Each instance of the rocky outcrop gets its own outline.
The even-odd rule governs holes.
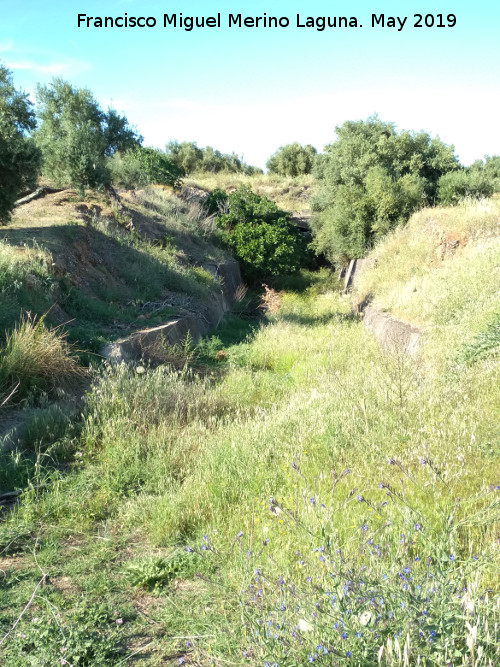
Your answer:
[[[189,338],[195,342],[218,326],[224,314],[230,307],[235,298],[235,293],[241,282],[241,277],[238,263],[234,260],[227,260],[220,263],[213,262],[202,265],[218,282],[220,286],[220,293],[214,292],[207,300],[200,312],[194,313],[174,319],[156,327],[142,330],[106,345],[102,352],[103,356],[110,361],[117,363],[144,360],[155,362],[161,361],[165,354],[165,350],[182,342]]]
[[[411,355],[415,355],[418,349],[421,332],[420,330],[388,314],[378,310],[373,306],[367,305],[362,314],[365,327],[374,334],[379,344],[384,350],[404,352]]]

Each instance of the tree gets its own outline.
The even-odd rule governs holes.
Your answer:
[[[495,192],[500,192],[500,156],[496,155],[492,156],[486,155],[484,160],[478,160],[471,165],[467,170],[468,173],[476,172],[480,172],[490,181]]]
[[[293,273],[306,263],[309,257],[306,240],[300,231],[289,219],[287,213],[279,209],[276,204],[265,197],[256,194],[246,187],[240,187],[237,191],[227,194],[218,188],[208,202],[213,209],[226,211],[217,217],[217,225],[221,231],[222,239],[240,262],[243,273],[248,279],[261,279],[267,277]]]
[[[70,184],[83,195],[86,188],[94,188],[108,184],[110,178],[105,159],[117,151],[140,145],[142,138],[130,127],[126,118],[118,114],[112,108],[105,114],[89,90],[75,88],[69,83],[61,79],[55,79],[49,86],[37,86],[36,94],[38,105],[38,114],[41,124],[35,136],[36,141],[42,152],[44,173],[58,184]]]
[[[208,173],[218,173],[222,171],[232,173],[244,173],[248,175],[253,175],[258,173],[262,173],[262,170],[244,163],[235,153],[230,154],[225,154],[209,146],[200,149],[195,142],[184,142],[170,141],[166,146],[166,152],[168,156],[177,166],[183,170],[184,174],[190,174],[198,171]]]
[[[27,95],[15,89],[11,73],[6,67],[0,64],[0,225],[8,221],[16,200],[23,191],[32,187],[36,184],[40,166],[40,153],[27,133],[34,130],[36,124],[32,104],[29,100]]]
[[[270,157],[266,165],[267,168],[270,173],[275,173],[282,176],[289,176],[293,177],[311,173],[317,152],[317,150],[311,145],[302,146],[298,143],[293,143],[281,147]]]
[[[444,174],[459,167],[453,146],[448,146],[424,132],[414,133],[406,131],[398,133],[392,123],[384,123],[375,115],[366,121],[349,121],[336,128],[337,141],[325,147],[325,153],[316,163],[314,173],[321,184],[313,205],[317,213],[312,223],[316,246],[332,260],[343,262],[354,257],[360,257],[382,236],[399,224],[406,222],[411,213],[425,203],[433,203],[436,197],[439,179]]]
[[[494,191],[495,179],[491,177],[484,169],[472,169],[468,170],[462,169],[443,175],[439,180],[438,197],[440,204],[450,206],[455,205],[465,198],[478,199],[491,196]]]

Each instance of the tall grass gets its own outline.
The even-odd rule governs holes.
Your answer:
[[[58,470],[24,501],[0,527],[0,541],[6,549],[31,551],[36,534],[44,536],[46,552],[40,566],[54,567],[56,544],[65,546],[56,566],[81,588],[62,599],[50,597],[51,604],[61,605],[63,618],[70,618],[82,589],[95,607],[105,599],[122,621],[128,651],[107,658],[111,666],[134,656],[139,664],[151,665],[160,654],[179,664],[208,665],[405,665],[495,667],[500,657],[499,551],[498,544],[500,469],[497,444],[500,367],[493,342],[472,364],[458,360],[470,324],[487,304],[474,305],[484,279],[484,253],[474,251],[485,237],[448,261],[464,261],[466,279],[452,308],[439,319],[437,310],[426,310],[428,332],[418,358],[381,350],[350,309],[349,298],[319,285],[305,291],[281,292],[279,308],[242,343],[226,345],[217,377],[198,377],[193,372],[123,367],[102,372],[90,393],[72,467],[64,476]],[[50,632],[50,607],[41,603],[32,614],[42,619],[37,642],[26,643],[21,634],[34,625],[28,617],[9,647],[9,666],[21,665],[27,656],[56,660],[63,642]],[[457,274],[443,269],[439,294],[453,289]],[[135,638],[144,632],[152,647],[137,656]],[[115,637],[110,627],[94,622],[105,638]],[[421,282],[430,296],[433,283]],[[66,659],[79,655],[73,646]],[[95,561],[84,554],[95,549]],[[489,276],[498,290],[496,273]]]
[[[0,386],[7,391],[12,387],[16,387],[12,398],[18,400],[25,397],[31,390],[36,389],[52,392],[59,388],[67,389],[81,382],[84,375],[84,371],[77,362],[63,332],[59,329],[53,329],[46,326],[43,317],[37,320],[26,314],[11,332],[7,333],[4,346],[0,350]]]

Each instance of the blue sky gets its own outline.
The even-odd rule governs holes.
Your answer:
[[[37,82],[46,83],[58,75],[77,85],[89,87],[105,109],[111,104],[137,126],[146,144],[163,148],[168,139],[189,140],[243,156],[246,162],[264,167],[266,159],[282,144],[297,141],[321,148],[334,139],[334,127],[346,120],[363,119],[374,113],[402,129],[425,130],[454,145],[464,165],[487,154],[500,154],[500,3],[487,0],[472,3],[461,0],[395,2],[391,0],[275,1],[246,3],[224,0],[144,2],[133,0],[106,0],[72,3],[60,0],[49,2],[0,0],[0,58],[13,72],[16,85],[32,93]],[[251,16],[289,16],[291,27],[284,29],[196,29],[191,32],[163,26],[163,14],[182,13],[189,16],[211,16],[221,11],[224,27],[229,13]],[[77,13],[93,16],[154,16],[159,24],[154,29],[77,28]],[[303,20],[308,16],[356,16],[363,27],[317,30],[295,27],[297,13]],[[455,14],[458,23],[454,28],[413,28],[415,13]],[[404,29],[371,27],[371,14],[408,18]]]

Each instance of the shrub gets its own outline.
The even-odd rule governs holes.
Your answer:
[[[311,145],[302,146],[298,143],[294,143],[280,147],[269,159],[266,166],[270,173],[274,173],[283,176],[289,176],[294,177],[311,173],[317,152],[317,150]]]
[[[175,187],[179,186],[184,173],[182,169],[176,164],[164,153],[153,148],[138,146],[124,153],[116,153],[108,163],[114,184],[128,189],[140,188],[150,184],[169,185]]]
[[[46,327],[43,317],[36,321],[28,315],[21,320],[11,333],[7,335],[5,345],[0,351],[0,387],[8,388],[17,385],[16,398],[23,398],[34,388],[50,391],[60,388],[68,388],[78,383],[83,379],[84,372],[72,355],[72,350],[66,340],[65,334],[60,331]]]
[[[246,277],[254,280],[266,277],[292,273],[298,270],[308,259],[307,244],[303,235],[289,219],[287,213],[280,210],[271,200],[253,193],[249,188],[241,187],[236,192],[226,195],[225,204],[227,211],[218,217],[217,225],[221,230],[222,239],[240,262],[242,270]],[[221,193],[214,193],[213,202],[225,202]]]
[[[0,64],[0,225],[8,221],[16,200],[22,191],[35,185],[40,165],[40,153],[31,139],[26,136],[26,132],[33,130],[35,126],[35,121],[32,105],[26,94],[17,91],[14,87],[11,75],[8,69]]]
[[[464,198],[478,199],[492,195],[494,191],[494,179],[489,176],[484,170],[471,169],[470,171],[462,170],[451,172],[444,175],[440,178],[438,185],[438,198],[440,203],[444,205],[454,205]]]

